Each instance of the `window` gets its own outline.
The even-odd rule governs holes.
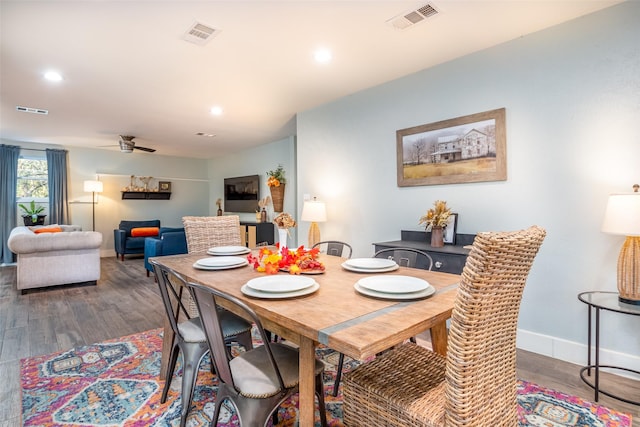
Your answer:
[[[48,202],[48,169],[47,160],[42,158],[33,158],[19,157],[18,162],[17,197],[19,201],[27,201],[34,200],[37,202]]]

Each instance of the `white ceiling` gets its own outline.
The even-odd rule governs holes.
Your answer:
[[[0,138],[15,141],[90,147],[111,146],[103,149],[117,150],[118,135],[134,135],[136,144],[157,149],[156,154],[208,158],[279,140],[295,133],[295,114],[350,94],[584,15],[620,2],[616,0],[518,0],[504,1],[476,0],[390,1],[265,1],[177,1],[116,1],[0,0]],[[394,29],[385,21],[430,2],[440,13],[405,30]],[[222,31],[202,47],[181,39],[195,21]],[[331,49],[334,60],[328,65],[316,65],[312,54],[318,46]],[[59,70],[65,80],[55,84],[42,78],[47,69]],[[49,110],[48,116],[16,111],[16,106]],[[209,109],[218,104],[225,110],[222,116],[211,116]],[[217,135],[213,138],[195,135],[199,132]],[[154,155],[135,150],[136,155]]]

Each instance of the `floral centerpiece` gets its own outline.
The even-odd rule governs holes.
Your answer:
[[[266,172],[268,177],[267,184],[269,187],[273,203],[274,211],[277,212],[283,212],[283,205],[285,186],[286,183],[285,172],[282,165],[278,165],[277,169]]]
[[[427,231],[431,229],[431,246],[436,247],[441,247],[444,245],[443,238],[443,230],[449,222],[451,214],[451,209],[447,207],[447,201],[436,200],[434,203],[434,207],[428,210],[427,213],[420,218],[419,224],[424,224]]]
[[[250,254],[247,257],[249,263],[257,272],[264,272],[268,274],[275,274],[282,270],[287,271],[291,274],[299,274],[310,271],[317,272],[323,272],[325,268],[323,264],[318,260],[319,248],[307,250],[301,245],[297,250],[293,251],[286,248],[282,249],[279,244],[275,245],[279,248],[275,252],[266,247],[262,247],[257,256]]]
[[[283,212],[274,217],[273,221],[278,228],[279,243],[281,250],[287,247],[286,243],[287,237],[290,233],[289,234],[289,229],[297,225],[296,221],[291,217],[291,215],[285,212]]]

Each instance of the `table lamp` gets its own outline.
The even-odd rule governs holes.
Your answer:
[[[84,192],[92,192],[92,203],[93,223],[92,221],[93,227],[93,231],[95,231],[95,193],[99,193],[103,192],[103,183],[100,181],[86,180],[88,181],[84,181]]]
[[[311,248],[320,241],[320,231],[317,222],[324,222],[327,220],[325,203],[318,201],[314,198],[314,200],[309,200],[304,202],[301,218],[302,221],[307,221],[311,222],[308,237],[309,248]]]
[[[602,231],[608,233],[627,236],[620,252],[617,265],[617,284],[620,302],[629,304],[640,305],[640,194],[638,190],[640,186],[635,184],[633,193],[619,194],[613,194],[609,196],[602,227]]]

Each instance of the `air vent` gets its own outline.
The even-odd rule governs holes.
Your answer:
[[[16,110],[22,112],[37,114],[48,115],[48,110],[33,108],[30,107],[16,106]]]
[[[222,31],[211,27],[201,23],[195,22],[190,29],[185,32],[183,39],[192,43],[200,45],[203,45],[216,36]]]
[[[430,4],[426,4],[417,9],[406,12],[388,20],[387,23],[396,29],[403,30],[423,21],[427,18],[437,15],[439,12],[431,2]]]

